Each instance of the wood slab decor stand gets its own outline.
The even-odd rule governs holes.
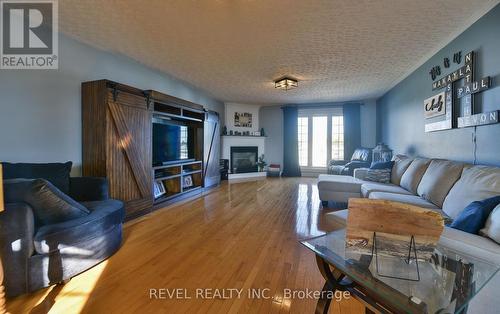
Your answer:
[[[350,199],[346,233],[346,249],[363,254],[373,254],[375,249],[375,256],[381,256],[397,257],[409,260],[413,251],[414,259],[425,261],[430,259],[444,228],[444,222],[442,216],[435,211],[401,203],[383,200],[361,199]]]

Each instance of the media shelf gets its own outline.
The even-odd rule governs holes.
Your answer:
[[[167,201],[190,192],[201,191],[203,184],[203,176],[202,161],[193,161],[153,167],[155,186],[156,184],[155,191],[157,188],[163,192],[155,197],[154,204],[156,205]]]

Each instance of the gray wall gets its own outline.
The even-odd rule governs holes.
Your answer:
[[[377,101],[378,127],[379,140],[386,143],[397,152],[402,153],[408,152],[421,156],[443,158],[470,162],[474,160],[474,144],[472,140],[474,128],[456,129],[431,133],[424,133],[423,101],[437,93],[431,90],[432,81],[428,72],[435,65],[440,65],[443,75],[455,70],[458,66],[447,69],[443,66],[443,57],[452,57],[454,52],[461,51],[463,55],[472,50],[476,51],[476,79],[486,76],[493,76],[493,87],[475,97],[479,112],[500,109],[500,56],[500,5],[498,5],[479,20],[404,80]],[[500,136],[500,124],[477,127],[477,163],[484,164],[500,165],[500,148],[498,140]]]
[[[279,105],[261,107],[259,115],[260,119],[260,127],[264,128],[267,136],[265,149],[266,153],[266,161],[269,163],[278,163],[283,165],[283,116],[282,111]],[[367,147],[374,147],[376,144],[376,134],[377,130],[376,123],[376,104],[375,100],[369,100],[365,101],[362,101],[363,104],[360,111],[361,127],[361,145]],[[314,106],[326,104],[308,104],[300,106],[305,106],[309,105]],[[333,103],[332,105],[341,105],[344,103]]]
[[[61,34],[59,42],[59,70],[0,70],[0,160],[23,162],[51,162],[72,160],[75,164],[73,174],[79,174],[81,162],[81,82],[106,78],[143,89],[153,89],[203,105],[210,109],[215,110],[223,117],[224,106],[206,93],[167,75],[144,66],[128,58],[99,50],[74,40]]]

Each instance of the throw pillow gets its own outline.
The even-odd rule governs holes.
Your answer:
[[[370,169],[391,169],[391,172],[394,164],[394,161],[388,161],[386,162],[372,162]]]
[[[491,212],[500,202],[500,196],[496,196],[480,201],[475,201],[469,204],[458,216],[451,224],[450,227],[466,232],[473,234],[478,234],[481,228],[483,228]]]
[[[381,169],[370,169],[372,168],[368,169],[366,175],[364,179],[366,181],[370,181],[382,183],[390,183],[391,175],[391,168]]]
[[[72,165],[71,161],[64,163],[13,163],[3,162],[4,179],[13,179],[17,178],[34,179],[41,178],[50,182],[65,194],[69,193],[70,172]]]
[[[364,180],[382,183],[389,183],[391,179],[391,173],[394,162],[393,161],[389,161],[387,162],[373,162],[370,167],[367,171]]]
[[[480,230],[480,234],[489,238],[500,244],[500,205],[497,205],[492,211],[489,216],[485,224],[484,228]]]
[[[86,216],[90,213],[86,208],[63,193],[48,181],[43,179],[23,180],[5,180],[5,200],[7,203],[22,202],[27,203],[33,210],[37,226],[46,225],[58,223]]]

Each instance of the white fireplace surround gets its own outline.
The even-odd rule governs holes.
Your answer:
[[[239,136],[222,136],[222,159],[229,159],[229,165],[231,165],[230,156],[231,158],[231,147],[254,146],[258,147],[258,157],[265,153],[265,137]],[[265,176],[265,172],[253,172],[251,173],[247,173],[229,174],[229,180],[236,179],[251,178]]]

